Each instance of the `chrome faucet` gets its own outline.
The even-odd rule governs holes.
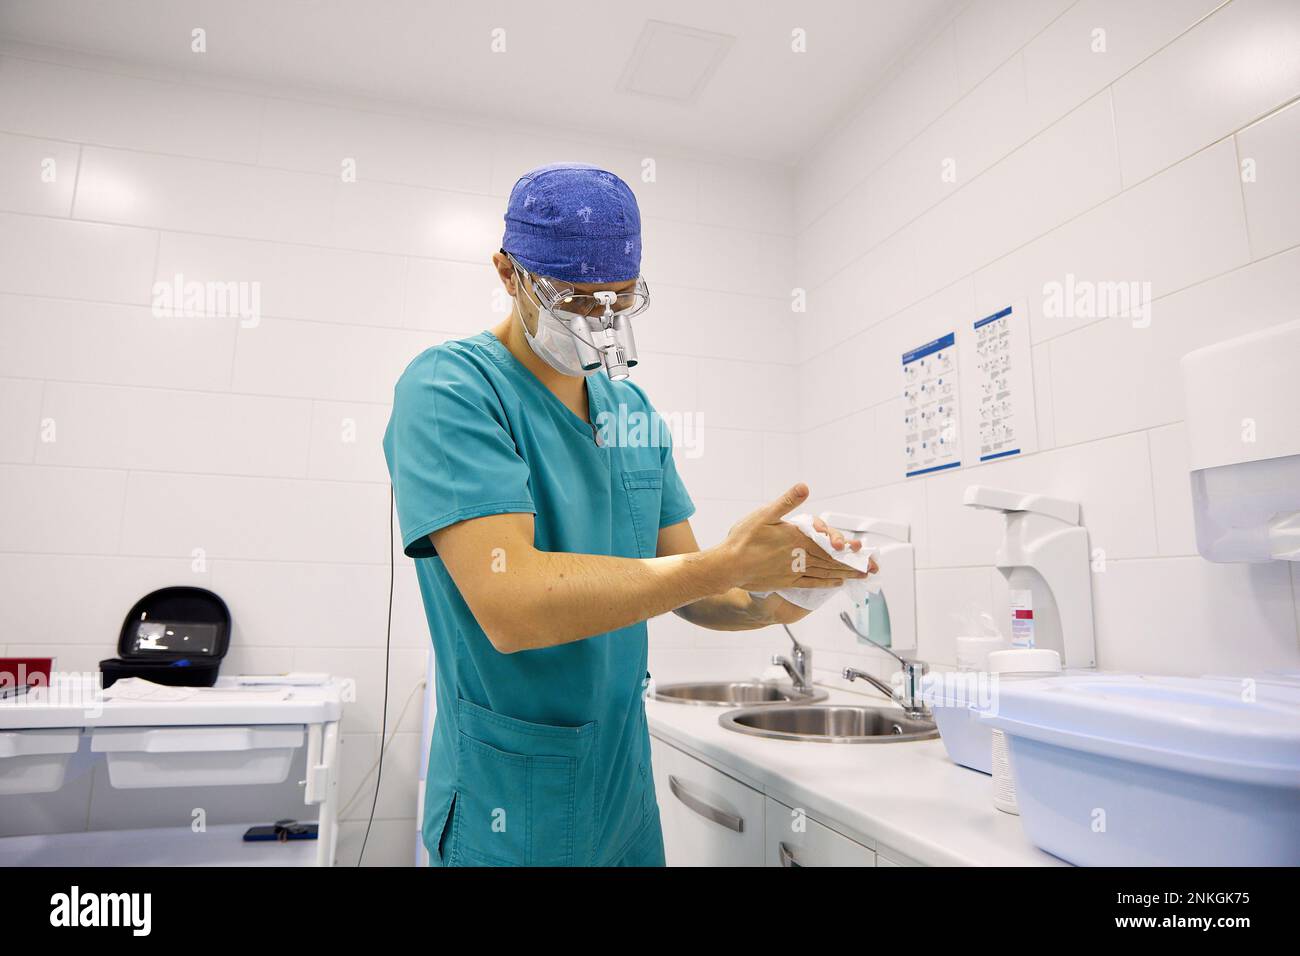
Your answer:
[[[842,672],[842,677],[850,682],[860,679],[866,680],[891,699],[897,699],[908,717],[923,719],[932,719],[932,714],[922,697],[922,678],[930,670],[926,662],[905,659],[891,649],[876,643],[857,629],[847,612],[840,612],[840,620],[861,639],[868,641],[875,647],[887,653],[899,662],[903,678],[901,691],[868,673],[852,667],[845,667]]]
[[[788,626],[782,625],[792,642],[793,648],[790,660],[781,655],[773,655],[770,663],[782,666],[790,677],[794,688],[798,691],[810,691],[812,687],[812,649],[799,643]]]

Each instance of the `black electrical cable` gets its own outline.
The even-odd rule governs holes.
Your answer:
[[[390,574],[388,594],[383,704],[379,745],[379,754],[374,795],[372,799],[372,805],[363,842],[358,858],[357,867],[361,866],[376,811],[378,796],[382,779],[382,768],[385,748],[389,681],[391,650],[391,632],[395,577],[394,534],[393,530],[394,516],[394,489],[390,483],[389,507],[388,511]]]

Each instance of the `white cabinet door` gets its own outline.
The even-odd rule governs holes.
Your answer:
[[[877,852],[877,867],[919,867],[923,865],[909,857],[890,848],[881,846]]]
[[[651,737],[652,765],[664,836],[666,861],[669,866],[762,866],[764,862],[764,795],[653,736]]]
[[[769,797],[765,809],[767,853],[767,866],[821,867],[875,867],[876,855],[873,850],[827,827],[800,811],[795,810]]]

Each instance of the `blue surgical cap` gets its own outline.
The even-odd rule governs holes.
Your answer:
[[[538,167],[523,175],[513,187],[507,205],[502,248],[533,274],[573,283],[610,283],[631,280],[640,274],[641,242],[639,208],[630,187],[617,175],[589,164],[557,163]]]

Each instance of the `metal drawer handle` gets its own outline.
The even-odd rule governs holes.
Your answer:
[[[803,866],[797,862],[792,852],[785,842],[778,843],[780,864],[783,867],[801,868]]]
[[[690,793],[683,787],[675,776],[669,775],[669,783],[671,792],[687,807],[706,819],[739,833],[743,831],[743,818],[725,812],[703,801]]]

